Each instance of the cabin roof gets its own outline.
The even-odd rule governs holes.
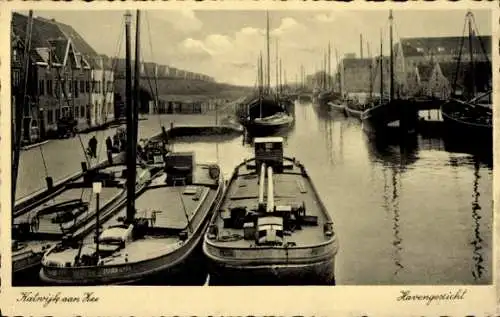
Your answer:
[[[254,139],[254,143],[269,143],[267,142],[276,143],[282,143],[284,139],[282,138],[284,137],[259,137]]]

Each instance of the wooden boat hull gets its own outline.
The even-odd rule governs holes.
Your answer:
[[[36,252],[32,250],[31,254],[17,261],[15,260],[12,261],[12,269],[13,275],[12,280],[14,284],[18,280],[22,284],[33,284],[33,281],[37,280],[38,278],[41,267],[41,261],[45,252],[51,248],[49,247],[42,252],[38,251]],[[117,207],[124,204],[126,200],[126,194],[124,190],[120,195],[111,200],[100,209],[100,220],[105,221],[112,217]],[[71,232],[72,235],[76,240],[86,235],[94,229],[95,224],[91,221],[95,220],[96,214],[92,213],[73,230]],[[140,181],[137,185],[137,191],[141,190],[146,183]],[[54,245],[59,241],[47,241],[48,246]]]
[[[441,112],[447,135],[456,138],[464,138],[469,141],[491,142],[493,137],[493,129],[492,125],[482,124],[478,124],[458,119],[451,115],[449,109],[450,105],[448,103],[441,106]]]
[[[347,116],[346,110],[346,106],[344,104],[333,102],[329,102],[328,105],[329,105],[329,109],[333,111],[341,113]]]
[[[210,285],[263,285],[267,284],[274,285],[335,285],[335,264],[334,255],[332,258],[326,259],[320,261],[307,263],[284,263],[253,265],[247,265],[230,264],[211,259],[209,259]]]
[[[362,111],[354,109],[348,106],[345,107],[345,112],[348,117],[352,117],[361,120]]]
[[[269,135],[280,132],[287,129],[291,126],[293,121],[291,119],[290,121],[284,122],[274,123],[270,123],[262,124],[253,122],[246,127],[248,133],[249,133],[254,136],[260,136]]]
[[[192,274],[193,263],[197,263],[200,256],[200,252],[196,252],[200,247],[201,242],[210,220],[214,212],[219,206],[223,191],[223,181],[221,179],[216,193],[209,209],[203,217],[200,224],[196,229],[194,233],[183,246],[173,251],[158,257],[139,262],[110,266],[85,268],[54,268],[43,266],[39,273],[42,281],[51,285],[71,285],[90,286],[99,285],[150,284],[151,281],[156,281],[165,284],[175,285],[186,276]]]

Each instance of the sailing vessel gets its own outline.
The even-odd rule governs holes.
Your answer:
[[[283,157],[283,138],[277,137],[255,138],[254,145],[255,157],[244,161],[236,167],[230,179],[220,206],[213,216],[204,239],[203,250],[209,261],[210,282],[215,284],[240,283],[247,285],[255,283],[276,284],[333,284],[335,279],[334,268],[335,256],[338,249],[338,242],[331,217],[322,202],[304,166],[294,158]]]
[[[127,139],[132,140],[127,149],[127,169],[123,170],[126,175],[127,196],[125,201],[114,209],[113,215],[106,221],[100,221],[100,210],[97,211],[95,234],[90,234],[81,240],[73,239],[64,241],[49,249],[43,257],[40,278],[46,283],[53,285],[91,285],[126,284],[143,281],[160,275],[172,277],[183,271],[185,265],[195,253],[213,211],[217,206],[223,191],[223,180],[218,164],[196,164],[194,153],[183,153],[170,152],[165,155],[162,170],[148,179],[144,186],[137,190],[136,184],[136,150],[139,92],[139,75],[135,75],[134,86],[135,97],[132,104],[129,31],[131,22],[131,14],[126,14],[127,76]],[[136,12],[136,41],[135,74],[139,74],[139,42],[140,12]],[[98,204],[102,185],[101,180],[94,178],[93,187],[97,195],[96,204]]]
[[[418,110],[414,101],[395,97],[394,80],[394,63],[393,40],[393,17],[392,10],[390,10],[389,18],[390,26],[390,87],[389,100],[384,100],[383,87],[383,67],[382,44],[381,39],[381,49],[379,65],[380,65],[381,83],[380,103],[377,105],[370,99],[365,105],[366,109],[361,114],[362,125],[363,129],[369,137],[385,136],[394,126],[402,136],[415,133],[418,116]]]
[[[247,105],[247,116],[243,124],[247,130],[252,135],[268,135],[289,127],[293,123],[294,119],[287,111],[285,106],[286,100],[280,100],[278,93],[278,88],[277,86],[276,96],[272,96],[270,84],[270,67],[269,34],[269,16],[266,12],[267,24],[266,23],[267,31],[266,41],[267,51],[267,78],[265,86],[264,84],[263,67],[262,54],[260,55],[258,65],[258,85],[259,87],[257,96],[250,101]]]
[[[476,71],[473,50],[473,41],[474,31],[473,26],[474,18],[472,12],[469,11],[466,16],[466,22],[468,25],[469,33],[468,37],[470,58],[469,67],[469,81],[468,94],[473,97],[465,101],[453,97],[440,107],[443,120],[450,135],[461,136],[465,137],[472,142],[482,141],[491,142],[493,135],[492,105],[491,74],[491,68],[488,64],[489,71],[486,91],[477,91],[478,89],[476,81],[478,72]],[[457,72],[455,75],[455,80],[453,92],[457,91],[457,82],[463,47],[463,42],[460,46],[459,58],[457,62]],[[484,47],[481,42],[481,47],[489,65],[489,62]],[[478,38],[479,42],[482,39]]]

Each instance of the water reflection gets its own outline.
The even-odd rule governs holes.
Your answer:
[[[450,140],[437,135],[421,135],[399,142],[395,139],[372,142],[365,137],[359,122],[338,113],[331,113],[311,104],[300,104],[295,107],[295,124],[291,129],[279,134],[285,138],[285,155],[296,157],[305,164],[326,206],[337,224],[341,245],[337,260],[337,284],[366,285],[395,284],[482,284],[491,283],[492,271],[491,259],[492,189],[492,157],[477,155],[472,150],[450,145]],[[251,135],[229,140],[219,140],[217,151],[212,141],[206,139],[202,142],[191,140],[175,145],[180,150],[196,149],[198,158],[214,160],[217,153],[225,175],[229,177],[235,165],[253,154]],[[473,192],[471,205],[471,186]]]
[[[474,238],[471,243],[474,248],[473,255],[473,259],[475,264],[474,269],[472,273],[475,279],[478,280],[480,279],[482,275],[484,270],[483,263],[483,252],[482,243],[483,241],[481,237],[480,226],[480,221],[482,218],[480,214],[481,208],[479,201],[480,194],[479,191],[479,185],[480,173],[479,175],[480,164],[477,158],[474,162],[474,176],[473,187],[472,216],[474,224]]]

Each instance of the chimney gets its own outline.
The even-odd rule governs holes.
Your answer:
[[[361,33],[360,35],[360,57],[362,60],[363,56],[363,37]]]

